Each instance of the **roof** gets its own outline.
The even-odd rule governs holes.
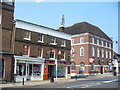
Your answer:
[[[99,28],[87,22],[79,22],[81,23],[77,23],[72,26],[68,27],[65,28],[64,32],[72,35],[84,33],[90,33],[98,36],[106,39],[111,40],[110,37],[109,37]]]

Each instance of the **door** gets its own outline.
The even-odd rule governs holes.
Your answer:
[[[103,66],[101,66],[101,74],[103,74]]]
[[[4,74],[4,60],[2,59],[0,59],[0,78],[3,78]]]

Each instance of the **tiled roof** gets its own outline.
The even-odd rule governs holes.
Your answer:
[[[88,33],[87,32],[98,36],[106,39],[111,40],[101,29],[93,25],[88,23],[89,22],[79,22],[81,23],[77,23],[72,26],[68,27],[65,28],[64,32],[72,35],[84,33]]]

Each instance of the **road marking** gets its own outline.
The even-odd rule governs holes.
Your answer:
[[[118,81],[118,79],[114,79],[116,80],[105,81],[102,83],[108,83],[116,81]]]

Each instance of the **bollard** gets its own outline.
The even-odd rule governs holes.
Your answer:
[[[23,79],[23,83],[22,83],[24,86],[24,77]]]

